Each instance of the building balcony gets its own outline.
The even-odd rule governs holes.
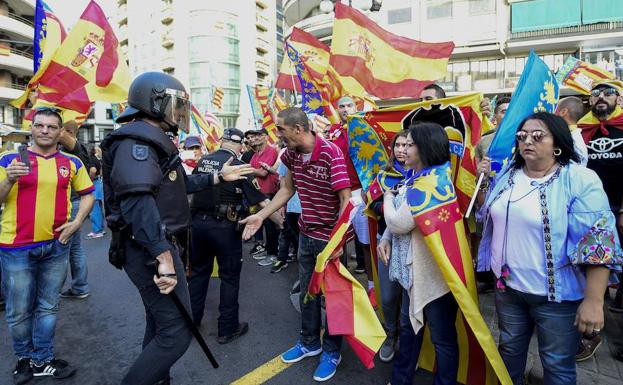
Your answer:
[[[285,0],[283,4],[283,12],[286,22],[288,26],[292,26],[296,24],[302,20],[315,8],[319,7],[321,0]]]
[[[174,17],[173,14],[173,9],[171,5],[167,4],[166,6],[165,4],[161,10],[161,23],[167,25],[173,22]]]
[[[29,53],[24,52],[11,48],[9,54],[10,55],[0,55],[0,68],[8,69],[12,72],[21,76],[27,76],[32,75],[33,65],[33,56]]]
[[[7,102],[13,100],[21,96],[26,86],[16,84],[8,83],[8,84],[0,82],[0,101]]]
[[[268,31],[270,22],[268,18],[258,13],[256,13],[256,27],[261,30],[264,31]]]
[[[262,60],[256,60],[255,65],[255,69],[257,73],[266,74],[266,75],[270,74],[270,66],[266,61]]]
[[[124,16],[125,15],[127,19],[128,10],[127,9],[127,3],[122,3],[124,4],[120,4],[117,10],[117,12],[120,16]]]
[[[175,56],[171,54],[167,54],[162,60],[162,70],[166,72],[166,71],[170,71],[175,69],[176,61]]]
[[[169,48],[173,46],[174,44],[174,40],[171,31],[167,31],[162,34],[162,44],[161,42],[162,47],[167,48]]]
[[[320,40],[326,43],[327,41],[331,39],[333,26],[333,14],[320,14],[315,16],[308,18],[298,22],[294,26],[314,35]],[[291,34],[292,28],[290,28],[285,36],[289,36]]]
[[[268,8],[268,4],[263,0],[257,0],[255,1],[256,5],[257,5],[263,9],[264,9]]]
[[[4,0],[5,3],[8,3],[8,7],[12,10],[13,13],[21,15],[26,15],[33,16],[35,11],[36,0]]]
[[[265,53],[269,52],[270,48],[270,43],[266,40],[262,38],[257,38],[256,41],[256,49],[261,52]]]
[[[34,35],[34,26],[32,22],[16,14],[10,13],[5,14],[0,14],[0,31],[8,33],[17,36],[21,38],[25,38],[31,41]]]

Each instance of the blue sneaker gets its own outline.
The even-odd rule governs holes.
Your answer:
[[[326,381],[333,377],[336,372],[337,367],[341,361],[341,353],[337,352],[323,352],[318,366],[314,373],[313,379],[320,382]]]
[[[286,363],[294,363],[300,361],[305,358],[319,355],[322,351],[322,348],[320,344],[312,347],[308,347],[304,346],[300,341],[296,345],[281,355],[282,361]]]

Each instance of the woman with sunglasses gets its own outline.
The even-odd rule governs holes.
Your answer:
[[[499,350],[515,385],[523,384],[528,348],[535,326],[539,343],[539,352],[544,371],[543,382],[549,385],[576,384],[575,354],[581,333],[597,332],[604,326],[603,297],[611,272],[621,270],[622,256],[614,219],[600,180],[594,172],[578,164],[578,155],[574,152],[573,141],[566,123],[562,118],[546,112],[537,112],[521,122],[517,131],[517,146],[512,162],[496,177],[495,184],[488,193],[479,214],[484,222],[483,236],[479,250],[479,270],[492,269],[497,278],[495,299],[500,332]]]

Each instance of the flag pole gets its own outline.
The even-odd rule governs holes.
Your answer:
[[[483,181],[485,174],[481,173],[478,179],[474,193],[470,201],[470,203],[468,207],[464,216],[467,219],[470,215],[472,210],[475,203],[475,201],[479,192],[480,187]]]

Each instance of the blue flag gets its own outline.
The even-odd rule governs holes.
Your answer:
[[[299,80],[301,84],[302,94],[302,108],[304,112],[308,114],[312,113],[319,114],[323,114],[324,110],[321,95],[310,76],[297,50],[289,44],[287,42],[285,45],[288,57],[294,66]]]
[[[523,71],[506,113],[498,127],[488,152],[488,156],[491,160],[491,167],[493,172],[499,172],[508,162],[512,156],[516,145],[516,139],[515,135],[519,124],[523,119],[535,112],[544,111],[552,113],[555,111],[559,96],[559,86],[554,75],[545,63],[532,50]]]
[[[49,6],[42,0],[37,0],[36,4],[34,20],[33,58],[33,73],[36,73],[43,57],[43,46],[46,36],[46,24],[47,26],[46,10],[50,11]]]

